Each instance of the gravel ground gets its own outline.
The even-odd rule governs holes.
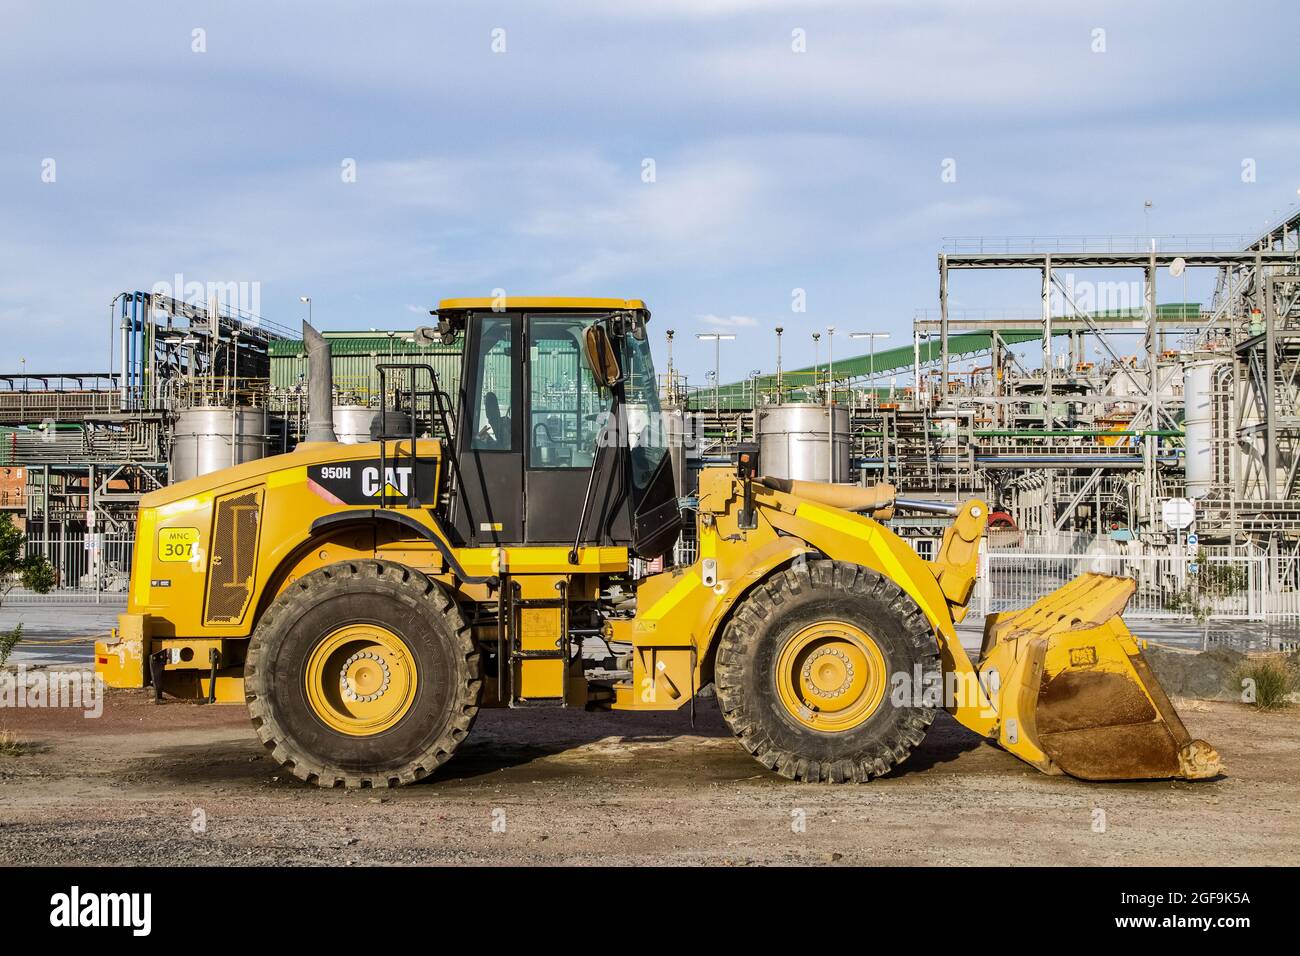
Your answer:
[[[1093,784],[1040,774],[941,716],[925,742],[895,774],[867,785],[830,787],[790,783],[764,770],[732,739],[712,700],[701,700],[694,730],[686,713],[627,715],[555,711],[482,711],[469,740],[433,780],[397,791],[347,793],[306,787],[279,770],[258,743],[241,707],[148,702],[141,692],[109,691],[102,717],[88,720],[73,710],[0,710],[0,724],[32,749],[20,756],[0,756],[0,864],[358,864],[403,863],[810,864],[1300,864],[1300,723],[1295,710],[1264,715],[1233,703],[1181,702],[1190,731],[1211,741],[1224,754],[1228,777],[1204,783]]]

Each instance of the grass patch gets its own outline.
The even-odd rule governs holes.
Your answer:
[[[1261,710],[1275,710],[1289,705],[1288,695],[1299,685],[1297,670],[1284,655],[1272,655],[1248,659],[1239,669],[1239,677],[1242,687],[1243,701]]]
[[[0,757],[19,757],[29,752],[29,746],[18,738],[11,730],[0,730]]]

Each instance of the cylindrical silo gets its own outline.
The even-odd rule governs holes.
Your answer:
[[[268,440],[267,415],[265,408],[244,406],[197,406],[179,411],[175,424],[171,454],[171,470],[173,482],[183,481],[266,456]]]
[[[378,438],[380,427],[380,413],[378,409],[360,405],[335,405],[332,412],[334,429],[338,441],[343,444],[354,444],[372,441]],[[411,429],[411,418],[405,411],[390,409],[385,414],[383,426],[388,435],[409,436]]]
[[[1215,484],[1215,376],[1222,363],[1219,358],[1202,358],[1184,364],[1183,392],[1185,407],[1184,432],[1185,458],[1185,492],[1188,497],[1199,498],[1209,494]]]
[[[756,410],[761,471],[768,476],[787,479],[814,481],[847,481],[849,474],[850,440],[848,407],[836,406],[832,409],[816,404],[792,403],[760,407]],[[834,467],[831,471],[832,447]],[[833,435],[829,430],[833,422]]]

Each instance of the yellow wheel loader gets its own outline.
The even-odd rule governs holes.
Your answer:
[[[328,343],[306,325],[310,367],[310,426],[295,452],[240,465],[151,493],[141,501],[128,608],[111,640],[96,644],[97,669],[111,686],[153,688],[156,695],[245,703],[259,737],[277,761],[302,780],[328,787],[389,787],[426,778],[455,753],[483,706],[639,711],[692,708],[699,689],[712,683],[725,721],[759,762],[789,779],[830,782],[863,781],[890,771],[919,746],[939,710],[1045,772],[1093,780],[1212,777],[1220,772],[1218,754],[1188,734],[1119,616],[1135,586],[1131,579],[1086,574],[1025,610],[990,618],[978,659],[970,660],[955,632],[972,596],[988,507],[976,499],[954,506],[898,498],[888,485],[853,487],[767,478],[754,448],[742,448],[731,464],[704,468],[686,497],[678,487],[647,336],[648,309],[637,299],[514,298],[444,300],[421,338],[464,341],[459,394],[445,395],[428,365],[380,366],[380,392],[426,402],[444,440],[386,433],[365,444],[337,444],[332,431]],[[925,561],[887,525],[895,510],[946,511],[953,519],[935,559]],[[585,666],[583,640],[604,641],[624,666],[611,672]],[[693,561],[672,563],[686,513],[693,515]]]

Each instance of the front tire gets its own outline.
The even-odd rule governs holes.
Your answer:
[[[278,762],[300,779],[324,787],[392,787],[418,781],[447,761],[467,735],[477,712],[482,690],[481,662],[468,627],[454,601],[426,575],[389,561],[343,562],[317,570],[290,585],[264,614],[251,640],[245,665],[245,689],[249,714],[261,740]]]
[[[747,595],[722,632],[714,674],[723,717],[744,746],[762,764],[788,778],[810,782],[864,782],[896,767],[921,743],[936,714],[919,693],[907,694],[900,703],[894,696],[896,675],[906,675],[906,685],[927,687],[941,675],[938,646],[928,620],[902,588],[874,570],[849,563],[822,559],[805,561],[766,580]]]

